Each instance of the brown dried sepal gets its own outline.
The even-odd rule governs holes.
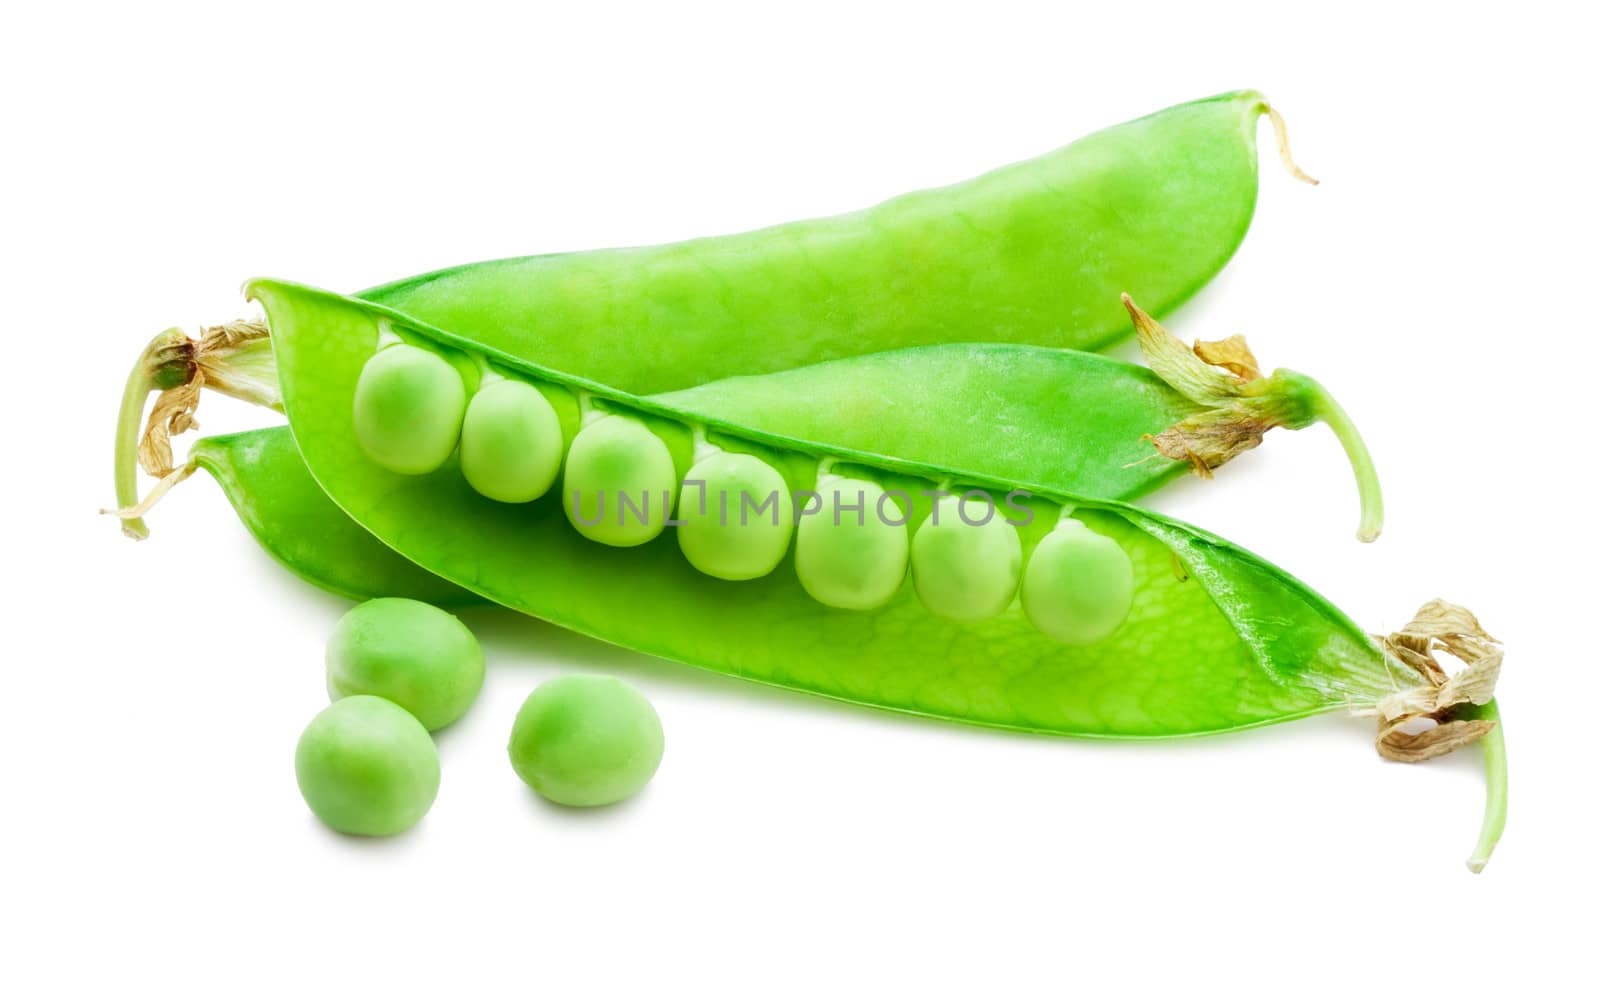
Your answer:
[[[176,370],[184,375],[180,383],[162,390],[150,412],[138,450],[139,466],[152,477],[164,478],[175,471],[170,438],[198,428],[195,416],[202,392],[208,386],[236,398],[282,409],[268,344],[268,328],[264,321],[241,321],[203,328],[200,339],[185,339],[167,348],[160,364],[163,370]]]
[[[1239,411],[1218,409],[1203,413],[1179,422],[1158,435],[1147,435],[1142,439],[1152,444],[1161,456],[1190,464],[1194,474],[1206,479],[1213,478],[1213,470],[1240,454],[1260,445],[1266,432],[1278,424]]]
[[[1398,729],[1399,724],[1388,724],[1380,728],[1377,744],[1378,752],[1387,759],[1409,763],[1423,762],[1452,752],[1475,742],[1497,727],[1496,721],[1484,720],[1449,720],[1436,726],[1414,733]]]
[[[1235,334],[1223,340],[1213,341],[1196,340],[1193,349],[1194,355],[1206,363],[1227,370],[1243,381],[1251,382],[1265,377],[1243,334]]]
[[[1481,738],[1497,727],[1494,721],[1457,718],[1461,705],[1483,705],[1492,699],[1503,659],[1501,644],[1485,630],[1469,610],[1436,598],[1424,605],[1402,630],[1377,639],[1386,655],[1416,672],[1426,681],[1423,685],[1389,696],[1376,705],[1379,722],[1377,749],[1383,757],[1402,762],[1420,762],[1446,754]],[[1464,666],[1455,675],[1448,674],[1435,656],[1439,651],[1452,656]],[[1409,728],[1424,719],[1437,724],[1419,732]]]
[[[1265,376],[1242,334],[1218,341],[1197,341],[1193,347],[1185,345],[1124,294],[1122,300],[1134,323],[1146,363],[1167,385],[1205,410],[1183,419],[1160,433],[1143,437],[1162,457],[1188,463],[1196,475],[1210,479],[1213,470],[1242,453],[1260,445],[1266,432],[1285,424],[1284,407],[1273,380]]]

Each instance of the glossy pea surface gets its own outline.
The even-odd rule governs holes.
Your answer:
[[[457,617],[434,606],[408,598],[390,597],[368,600],[347,612],[338,622],[326,648],[327,687],[334,700],[353,695],[375,695],[390,700],[410,712],[428,731],[440,729],[462,716],[475,700],[483,684],[485,661],[478,640]]]
[[[510,760],[517,774],[542,797],[563,805],[585,807],[613,804],[636,794],[653,778],[663,755],[664,737],[660,721],[651,703],[631,685],[611,676],[575,674],[549,680],[531,693],[516,716],[508,748]]]
[[[353,835],[386,836],[401,833],[420,821],[434,801],[440,781],[439,759],[430,733],[409,713],[387,699],[362,695],[341,699],[319,713],[304,730],[295,752],[296,779],[307,805],[322,822],[334,830]]]
[[[463,477],[481,495],[505,503],[526,503],[545,495],[554,482],[559,471],[565,446],[557,413],[539,389],[523,381],[499,380],[483,384],[467,405],[460,436],[460,461]]]
[[[930,611],[947,618],[966,621],[994,618],[1008,607],[1017,592],[1022,563],[1022,547],[1017,531],[995,507],[985,501],[969,501],[964,510],[960,496],[946,496],[937,500],[930,516],[916,529],[911,548],[912,580],[919,599]]]
[[[1021,593],[1022,605],[1032,623],[1042,632],[1066,644],[1081,646],[1100,642],[1113,634],[1128,618],[1134,599],[1134,568],[1128,555],[1114,539],[1091,530],[1078,521],[1067,519],[1043,538],[1029,555]]]
[[[819,483],[820,509],[800,518],[796,538],[795,570],[805,591],[819,602],[837,608],[864,610],[882,606],[897,593],[906,573],[909,546],[904,509],[898,499],[885,496],[883,487],[864,479],[833,478]]]
[[[572,526],[583,536],[603,544],[624,547],[641,545],[660,535],[671,510],[677,484],[673,460],[666,444],[639,419],[615,414],[602,417],[585,426],[574,438],[568,453],[563,481],[562,502]]]
[[[756,456],[722,451],[695,464],[685,477],[678,517],[677,541],[686,559],[701,573],[727,580],[749,580],[772,572],[784,558],[794,529],[794,507],[792,495],[780,472]]]
[[[408,344],[396,344],[379,351],[364,366],[355,389],[352,421],[355,438],[370,458],[387,469],[402,474],[425,474],[439,468],[455,451],[466,406],[466,390],[459,372],[438,355]]]

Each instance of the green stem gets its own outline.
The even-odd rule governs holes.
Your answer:
[[[1354,422],[1327,390],[1313,379],[1298,375],[1306,384],[1306,390],[1314,419],[1323,422],[1331,428],[1345,451],[1357,483],[1361,509],[1361,519],[1357,534],[1358,539],[1363,542],[1372,542],[1380,535],[1384,520],[1384,509],[1380,483],[1373,460]]]
[[[150,393],[163,387],[164,375],[160,364],[169,360],[173,346],[187,340],[181,330],[175,328],[166,330],[153,339],[141,353],[127,380],[119,411],[114,456],[114,468],[116,499],[119,511],[138,505],[138,455],[144,407]],[[148,537],[148,527],[141,517],[129,517],[121,521],[124,533],[136,541]]]
[[[1482,871],[1503,833],[1506,820],[1508,796],[1508,771],[1504,732],[1497,701],[1492,699],[1481,706],[1467,705],[1461,707],[1461,719],[1496,720],[1496,727],[1482,738],[1486,779],[1486,802],[1484,815],[1476,847],[1467,862],[1469,869],[1476,873]]]

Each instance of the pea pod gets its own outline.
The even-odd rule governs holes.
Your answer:
[[[1151,737],[1225,732],[1339,709],[1379,712],[1382,750],[1393,757],[1420,759],[1483,737],[1492,772],[1489,811],[1475,863],[1485,858],[1503,821],[1503,750],[1488,714],[1499,649],[1455,608],[1377,645],[1321,597],[1264,561],[1199,530],[1130,506],[1024,485],[1008,487],[1035,495],[1049,519],[1019,527],[1027,562],[1067,523],[1114,545],[1128,563],[1133,604],[1109,631],[1061,642],[1029,620],[1027,596],[995,617],[971,622],[935,616],[905,582],[885,601],[857,610],[818,602],[789,564],[760,579],[735,582],[695,570],[665,533],[630,549],[605,547],[579,535],[557,499],[508,507],[475,492],[450,461],[426,475],[401,475],[376,464],[359,445],[352,420],[356,384],[384,340],[423,347],[470,370],[479,367],[605,401],[607,410],[664,430],[676,423],[737,450],[766,456],[790,476],[827,467],[911,492],[915,485],[1001,487],[984,475],[879,456],[723,423],[499,354],[385,308],[270,280],[249,287],[266,310],[290,423],[308,469],[334,501],[386,545],[426,569],[500,604],[633,649],[766,682],[870,705],[978,724],[1074,736]],[[1447,680],[1429,655],[1434,638],[1472,660],[1469,673]],[[1398,726],[1422,715],[1446,722],[1415,743]]]
[[[287,426],[200,439],[191,448],[189,466],[209,471],[255,540],[272,558],[308,582],[336,594],[358,600],[380,597],[405,597],[445,607],[461,607],[486,603],[479,595],[424,570],[387,547],[342,512],[318,486],[301,459]]]
[[[1077,351],[1005,344],[957,344],[914,347],[832,361],[770,374],[731,378],[650,397],[661,404],[745,426],[783,430],[803,438],[915,461],[920,459],[1094,498],[1134,499],[1188,468],[1205,476],[1279,425],[1290,430],[1326,421],[1344,444],[1356,476],[1362,511],[1360,538],[1371,541],[1382,526],[1382,497],[1377,477],[1358,430],[1318,382],[1287,369],[1263,375],[1240,337],[1188,348],[1125,297],[1150,369]],[[173,465],[168,436],[188,426],[202,387],[282,408],[263,324],[211,329],[198,340],[160,338],[131,373],[117,437],[117,495],[130,536],[145,534],[135,488],[135,458],[157,477],[182,477]],[[470,482],[476,470],[493,467],[505,483],[512,467],[525,468],[533,456],[503,457],[493,466],[478,461],[480,451],[468,449],[462,460]],[[141,442],[138,433],[145,388],[163,387]],[[541,457],[531,485],[547,488],[558,459]],[[490,395],[477,395],[462,420],[470,428]],[[502,486],[488,494],[501,499],[530,499]],[[546,406],[540,424],[557,423]]]
[[[1092,350],[1126,336],[1130,330],[1116,297],[1130,290],[1159,318],[1194,294],[1231,259],[1250,223],[1258,195],[1257,121],[1265,114],[1274,122],[1284,162],[1303,179],[1289,158],[1281,120],[1258,91],[1241,90],[1179,105],[1092,134],[1060,149],[947,187],[911,193],[859,212],[672,244],[526,257],[452,268],[374,288],[358,295],[500,350],[627,391],[649,393],[901,347],[952,342],[1012,342]]]

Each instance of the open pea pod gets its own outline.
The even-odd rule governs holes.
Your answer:
[[[1192,296],[1224,266],[1241,243],[1253,216],[1258,192],[1257,121],[1266,114],[1273,122],[1284,161],[1296,175],[1309,181],[1289,160],[1282,121],[1258,91],[1241,90],[1179,105],[1094,133],[1056,150],[949,186],[906,194],[858,212],[671,244],[525,257],[457,267],[376,287],[358,295],[505,352],[638,394],[683,388],[730,376],[783,370],[820,361],[909,346],[958,342],[1008,342],[1093,350],[1126,336],[1132,331],[1116,299],[1128,290],[1159,318]]]
[[[1380,751],[1418,760],[1483,737],[1495,780],[1503,781],[1503,748],[1488,719],[1499,649],[1453,607],[1378,646],[1325,600],[1265,561],[1195,528],[1119,503],[1084,499],[1039,486],[998,484],[986,476],[739,427],[507,356],[380,306],[276,281],[256,281],[248,291],[266,310],[287,414],[305,465],[328,496],[378,540],[422,568],[502,605],[641,652],[852,702],[977,724],[1074,736],[1147,737],[1213,734],[1340,709],[1374,710],[1380,718]],[[819,586],[803,518],[790,561],[750,580],[707,575],[662,525],[631,548],[597,543],[574,493],[571,509],[553,492],[523,504],[496,503],[467,481],[453,452],[419,474],[400,474],[373,459],[370,437],[356,424],[358,393],[369,364],[402,346],[442,362],[445,383],[458,379],[468,391],[512,379],[570,399],[558,412],[563,443],[608,422],[659,438],[669,480],[683,475],[707,449],[763,459],[793,487],[809,479],[871,480],[915,502],[933,486],[1023,493],[1040,519],[1018,525],[1020,556],[1027,564],[1020,598],[980,621],[933,615],[922,583],[891,581],[887,593],[858,604],[860,582]],[[1127,602],[1116,617],[1079,636],[1032,609],[1028,588],[1047,544],[1070,523],[1073,535],[1113,547],[1126,566]],[[1447,679],[1429,654],[1432,640],[1477,640],[1470,674]],[[1476,862],[1481,865],[1503,822],[1503,785],[1495,785]],[[1443,722],[1420,743],[1398,727],[1424,715]],[[866,549],[822,553],[822,561],[850,566],[884,539],[874,538]],[[1102,604],[1110,590],[1093,583],[1087,596],[1067,597],[1063,604]],[[909,524],[921,535],[931,509],[913,504]]]
[[[1079,496],[1125,500],[1138,498],[1188,468],[1204,476],[1257,443],[1273,428],[1297,429],[1324,421],[1344,445],[1356,477],[1362,516],[1358,537],[1373,540],[1382,526],[1382,496],[1375,468],[1355,426],[1319,382],[1290,370],[1262,373],[1241,337],[1186,347],[1125,296],[1149,368],[1086,353],[1022,345],[965,343],[914,347],[829,361],[767,374],[735,377],[648,397],[661,405],[744,427],[780,430],[807,440],[986,474],[997,480],[1033,484]],[[264,323],[210,329],[201,340],[156,341],[130,374],[117,434],[116,487],[126,531],[136,539],[146,533],[136,492],[136,461],[157,477],[181,477],[172,464],[169,436],[188,428],[202,388],[281,408],[281,396]],[[139,432],[147,390],[162,388],[141,441]]]

